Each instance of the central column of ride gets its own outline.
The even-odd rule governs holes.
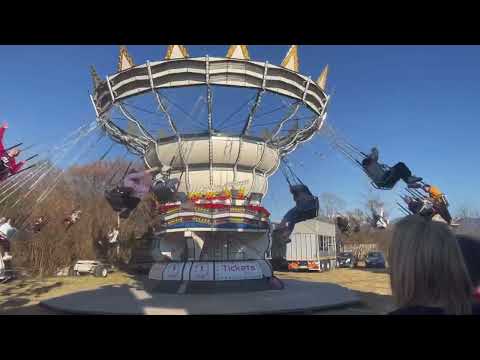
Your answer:
[[[270,279],[272,275],[272,269],[266,257],[270,244],[270,213],[260,204],[267,187],[268,173],[273,171],[277,165],[278,158],[274,149],[269,148],[262,142],[234,137],[204,134],[204,136],[183,137],[179,143],[174,137],[160,140],[146,152],[145,161],[148,167],[155,167],[161,164],[171,164],[168,176],[168,181],[175,183],[175,193],[168,198],[157,197],[158,202],[156,208],[159,220],[152,244],[152,254],[156,262],[149,274],[150,279],[161,281],[178,281],[211,282]],[[155,180],[159,182],[164,181],[165,174],[158,174]]]

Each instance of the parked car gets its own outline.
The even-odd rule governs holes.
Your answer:
[[[368,268],[386,268],[386,262],[383,253],[377,251],[373,251],[368,253],[366,258],[365,261],[365,267]]]
[[[358,263],[358,259],[357,258],[353,253],[354,252],[342,252],[337,255],[337,267],[341,268],[343,267],[347,267],[352,268],[356,267]]]
[[[83,274],[91,274],[97,277],[107,277],[109,272],[113,272],[113,268],[111,265],[104,263],[100,261],[86,260],[80,260],[76,262],[73,269],[75,276],[79,276]]]

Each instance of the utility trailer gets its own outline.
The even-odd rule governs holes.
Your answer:
[[[75,263],[73,270],[75,276],[79,276],[83,274],[90,274],[96,277],[107,277],[108,273],[113,271],[112,266],[103,262],[94,260],[80,260]]]
[[[286,245],[286,259],[288,263],[288,270],[291,271],[305,270],[312,271],[328,271],[336,267],[336,251],[335,236],[323,235],[312,233],[305,233],[297,232],[290,235],[291,242]]]

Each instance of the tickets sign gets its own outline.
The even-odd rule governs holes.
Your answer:
[[[215,280],[236,280],[257,279],[261,279],[263,276],[262,270],[257,262],[253,261],[238,261],[236,262],[219,262],[215,264]]]

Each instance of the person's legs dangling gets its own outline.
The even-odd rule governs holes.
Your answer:
[[[407,179],[411,174],[406,166],[402,163],[397,163],[396,165],[391,168],[385,174],[383,187],[389,188],[393,188],[400,179]]]
[[[392,169],[398,178],[398,179],[402,179],[405,183],[409,184],[413,184],[421,181],[422,179],[423,178],[413,176],[410,170],[403,162],[398,162]]]
[[[453,223],[452,222],[452,218],[446,205],[444,202],[439,202],[435,207],[439,215],[449,224]]]
[[[296,207],[294,207],[288,211],[283,218],[281,224],[288,227],[290,231],[293,231],[294,225],[295,227],[296,220],[298,216]]]

